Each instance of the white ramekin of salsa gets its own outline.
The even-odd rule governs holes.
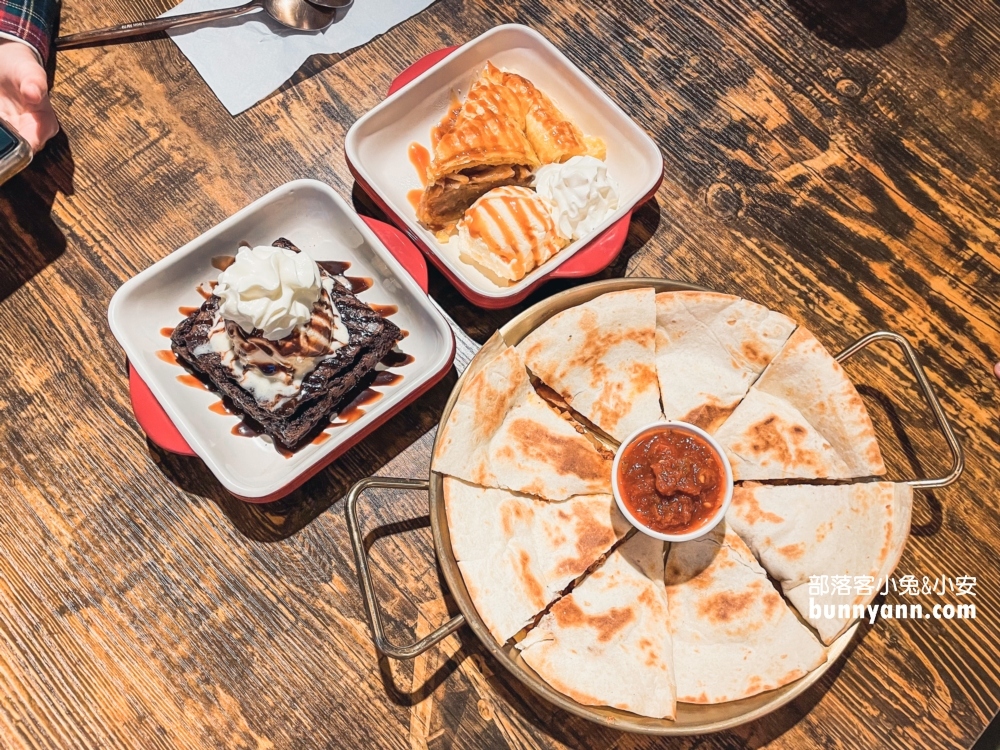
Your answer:
[[[733,478],[731,466],[721,446],[704,430],[685,422],[667,421],[654,423],[640,428],[626,438],[617,449],[613,465],[613,493],[619,508],[632,525],[647,535],[666,541],[681,542],[701,537],[713,529],[723,518],[731,502],[733,491]]]

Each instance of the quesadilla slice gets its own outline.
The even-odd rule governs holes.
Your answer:
[[[578,496],[559,503],[553,503],[499,489],[482,488],[447,476],[444,481],[444,498],[452,548],[467,588],[478,612],[496,640],[502,645],[525,626],[563,590],[611,548],[630,528],[611,495]]]
[[[656,364],[664,417],[694,424],[708,431],[716,430],[742,400],[750,387],[782,347],[797,325],[790,318],[757,304],[735,296],[709,292],[679,291],[656,294]]]
[[[576,495],[611,492],[611,469],[613,456],[576,430],[569,420],[560,416],[532,389],[521,353],[504,345],[494,345],[491,358],[482,363],[477,360],[438,439],[432,463],[433,470],[487,487],[498,487],[558,501]]]
[[[668,617],[667,599],[663,582],[663,542],[637,533],[611,554],[603,564],[568,595],[558,601],[518,645],[525,662],[555,689],[584,705],[609,706],[644,716],[674,719],[675,699],[670,634],[664,624]]]
[[[619,441],[638,428],[662,418],[655,362],[655,328],[656,316],[654,292],[650,287],[608,293],[557,314],[538,327],[517,346],[532,372],[604,432]]]
[[[837,452],[794,406],[784,400],[752,387],[747,396],[713,436],[725,450],[736,480],[798,478],[848,478],[851,473],[846,463]]]
[[[841,366],[809,330],[799,326],[753,388],[785,400],[797,408],[805,418],[830,444],[847,465],[849,477],[881,476],[886,471],[869,415],[855,387]]]
[[[785,594],[803,618],[817,630],[825,644],[830,644],[858,618],[896,567],[909,533],[912,505],[912,489],[908,485],[880,482],[833,486],[767,486],[752,484],[737,487],[726,518],[731,527],[749,546],[763,567],[780,583]],[[810,578],[815,576],[816,583],[810,588]],[[859,576],[862,582],[859,592],[856,580]],[[840,581],[830,581],[840,575]]]
[[[728,453],[736,479],[826,478],[845,479],[884,474],[885,469],[870,419],[858,393],[842,368],[808,330],[799,327],[791,336],[739,405],[714,435]]]
[[[827,653],[813,633],[801,623],[774,587],[745,544],[722,522],[706,537],[671,545],[666,564],[666,584],[678,702],[710,704],[737,700],[780,687],[798,679],[825,662]]]

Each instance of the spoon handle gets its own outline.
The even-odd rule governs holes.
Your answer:
[[[262,0],[252,0],[240,6],[127,23],[100,29],[63,36],[56,39],[55,44],[56,49],[65,49],[150,34],[177,27],[219,20],[246,14],[263,8]]]

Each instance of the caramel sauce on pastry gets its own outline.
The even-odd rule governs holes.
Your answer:
[[[432,131],[433,158],[428,169],[426,186],[416,211],[418,219],[426,226],[438,230],[459,220],[465,211],[477,198],[496,187],[508,185],[528,185],[532,170],[540,163],[525,133],[524,106],[514,91],[503,85],[503,73],[488,63],[486,68],[470,88],[467,97],[460,107],[454,107]]]
[[[585,136],[579,128],[565,116],[546,94],[535,87],[530,81],[519,75],[511,73],[502,73],[504,85],[514,91],[525,107],[525,133],[542,164],[561,163],[574,156],[587,154],[604,161],[606,154],[605,146],[600,139]]]
[[[454,91],[451,92],[451,103],[448,111],[438,124],[431,130],[431,142],[432,148],[436,148],[438,143],[445,134],[452,130],[462,109],[463,105]]]

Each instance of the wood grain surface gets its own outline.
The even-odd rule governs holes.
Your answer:
[[[169,39],[61,53],[55,63],[53,100],[64,130],[24,173],[0,189],[0,555],[0,746],[35,748],[412,748],[967,747],[1000,708],[1000,459],[994,362],[1000,355],[1000,7],[987,0],[764,0],[567,2],[443,0],[351,54],[314,58],[277,93],[240,116],[230,117]],[[147,444],[131,413],[120,349],[106,323],[107,304],[122,282],[275,187],[300,176],[324,180],[370,214],[343,161],[346,128],[381,99],[393,76],[426,52],[466,41],[504,21],[526,23],[548,36],[653,136],[663,151],[667,175],[656,198],[636,213],[624,253],[603,276],[649,275],[690,281],[755,299],[802,321],[835,351],[870,329],[893,328],[913,341],[967,450],[967,472],[957,485],[916,498],[913,532],[898,573],[978,577],[976,621],[883,621],[863,628],[848,652],[809,693],[764,719],[724,734],[663,743],[590,724],[540,701],[502,671],[464,629],[410,664],[380,661],[370,643],[340,501],[354,480],[370,475],[425,476],[435,427],[456,372],[287,500],[256,508],[230,498],[200,461],[168,455]],[[374,492],[363,503],[378,590],[395,640],[429,632],[455,608],[442,593],[426,520],[426,497]],[[947,469],[947,452],[896,353],[880,349],[848,365],[871,409],[894,476],[932,476]],[[471,306],[433,272],[432,294],[454,321],[459,340],[458,371],[499,324],[568,283],[552,283],[512,310],[488,313]],[[62,27],[66,33],[161,13],[170,0],[64,0]]]

